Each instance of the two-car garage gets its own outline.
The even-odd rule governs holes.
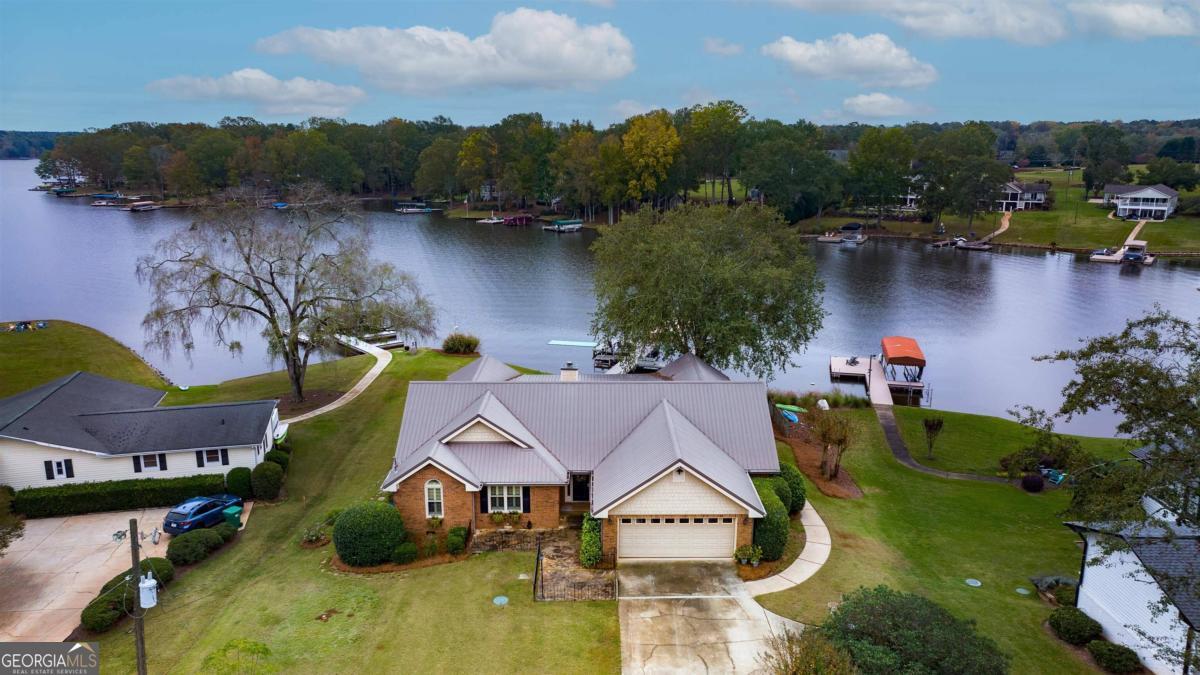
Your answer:
[[[662,516],[621,516],[617,520],[618,558],[713,559],[730,559],[736,547],[736,537],[739,518],[730,516],[718,517]]]

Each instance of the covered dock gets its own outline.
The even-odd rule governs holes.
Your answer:
[[[889,336],[881,339],[881,353],[877,355],[854,357],[841,357],[835,356],[830,358],[830,375],[833,380],[851,380],[864,382],[872,406],[891,406],[895,403],[894,392],[911,401],[914,397],[919,401],[925,391],[925,384],[921,379],[926,363],[925,357],[916,339],[900,336]]]

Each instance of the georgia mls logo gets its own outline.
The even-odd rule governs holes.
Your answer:
[[[31,643],[0,643],[0,675],[97,675],[99,671],[98,644],[82,642],[70,643],[29,642]]]

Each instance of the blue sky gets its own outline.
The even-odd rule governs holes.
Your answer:
[[[0,129],[71,130],[132,120],[217,122],[222,116],[244,114],[272,121],[295,121],[320,113],[368,123],[395,116],[421,120],[442,113],[461,123],[489,123],[513,112],[538,111],[555,122],[581,118],[603,125],[643,110],[732,97],[758,117],[824,122],[991,119],[1168,119],[1200,116],[1200,0],[801,0],[710,2],[603,0],[558,3],[255,1],[55,3],[4,0],[0,5]]]

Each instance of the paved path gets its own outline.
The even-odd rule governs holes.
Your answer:
[[[1006,232],[1009,228],[1012,212],[1006,211],[1001,218],[999,228],[993,232],[979,240],[981,242],[986,243],[991,241],[996,237]]]
[[[334,401],[315,410],[293,417],[281,420],[290,424],[302,422],[337,409],[352,401],[377,379],[392,359],[392,354],[388,351],[375,346],[353,337],[338,335],[337,339],[342,344],[357,351],[373,355],[377,361],[368,371],[350,390]]]
[[[888,407],[876,406],[874,410],[884,432],[886,440],[894,457],[903,464],[920,472],[949,479],[999,483],[1009,483],[1007,479],[994,476],[984,476],[966,473],[944,471],[924,466],[913,459],[900,433],[892,408]]]
[[[827,561],[831,552],[832,542],[827,526],[810,503],[806,503],[800,514],[806,537],[805,546],[795,561],[784,570],[776,574],[759,580],[749,581],[744,584],[751,595],[756,596],[786,590],[806,581],[817,573]]]

